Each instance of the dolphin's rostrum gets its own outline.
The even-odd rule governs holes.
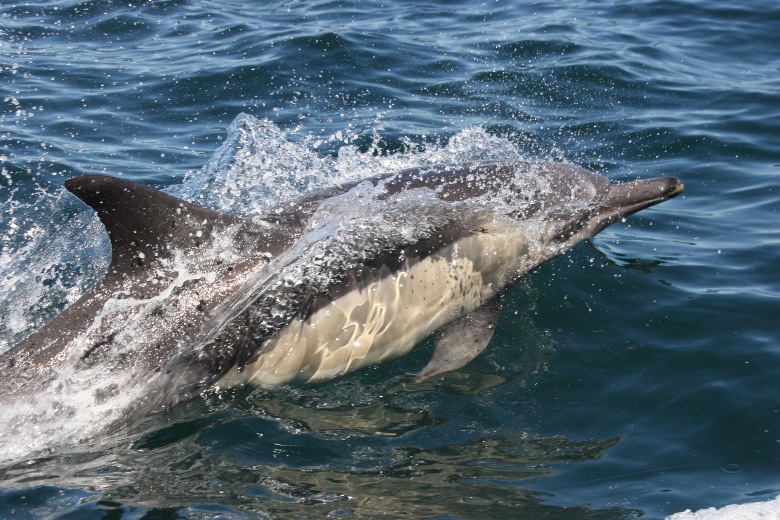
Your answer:
[[[109,233],[113,255],[105,278],[61,314],[0,358],[0,409],[6,422],[4,438],[35,424],[44,445],[49,437],[65,442],[90,434],[86,425],[97,420],[104,427],[169,406],[210,386],[223,387],[246,382],[269,385],[327,379],[404,354],[427,336],[436,333],[433,358],[415,379],[420,380],[463,367],[486,348],[498,320],[503,292],[526,273],[628,215],[682,193],[683,185],[675,178],[659,178],[612,185],[606,178],[569,164],[517,162],[435,166],[384,175],[303,198],[287,208],[253,222],[214,212],[136,183],[104,176],[82,176],[66,180],[65,187],[94,209]]]

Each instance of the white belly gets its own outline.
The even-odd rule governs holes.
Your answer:
[[[403,270],[391,274],[361,290],[351,291],[321,308],[307,319],[295,319],[287,327],[265,342],[257,359],[240,370],[232,369],[218,384],[223,387],[245,382],[266,386],[295,382],[317,381],[334,377],[408,353],[415,345],[440,328],[480,306],[517,278],[527,263],[528,243],[527,237],[516,229],[502,228],[464,238]]]

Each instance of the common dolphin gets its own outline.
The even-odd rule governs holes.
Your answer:
[[[503,292],[528,272],[630,214],[682,193],[681,181],[668,177],[613,184],[602,176],[569,164],[519,162],[432,166],[383,175],[309,196],[254,221],[214,212],[137,183],[104,176],[80,176],[66,180],[65,187],[95,210],[110,236],[112,258],[104,278],[68,308],[0,358],[0,413],[4,421],[2,439],[36,431],[40,444],[77,440],[120,422],[167,407],[210,386],[223,387],[244,383],[271,385],[327,379],[404,354],[435,332],[433,357],[414,379],[418,381],[464,366],[486,348],[499,317]]]

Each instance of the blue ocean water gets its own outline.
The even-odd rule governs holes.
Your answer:
[[[417,164],[515,158],[568,161],[620,180],[673,174],[687,184],[684,196],[631,217],[530,275],[508,294],[500,326],[488,350],[465,369],[423,386],[408,383],[430,356],[430,341],[405,358],[325,383],[206,396],[71,450],[57,450],[0,468],[0,517],[19,518],[277,518],[405,516],[415,518],[661,518],[676,511],[770,499],[780,494],[780,232],[778,221],[780,175],[780,7],[764,2],[625,1],[515,2],[328,1],[258,2],[48,0],[0,4],[0,350],[6,350],[57,313],[99,278],[108,261],[108,242],[93,214],[60,187],[67,177],[86,173],[119,174],[220,210],[246,216],[319,187]]]

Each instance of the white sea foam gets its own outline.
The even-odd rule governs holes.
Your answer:
[[[741,504],[734,504],[725,506],[721,508],[712,508],[702,509],[694,512],[690,510],[674,514],[668,517],[667,520],[780,520],[780,495],[773,500]]]

